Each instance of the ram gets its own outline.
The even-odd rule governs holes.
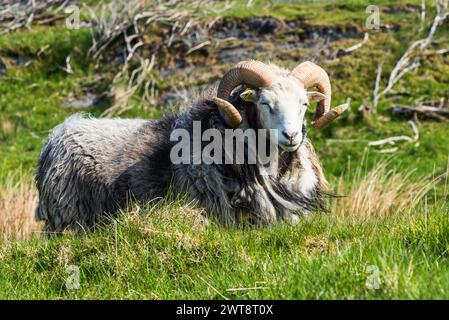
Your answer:
[[[36,176],[39,198],[35,219],[45,221],[44,231],[60,232],[67,228],[78,230],[91,228],[104,217],[110,217],[133,201],[144,202],[164,197],[170,189],[176,194],[186,195],[211,216],[228,225],[246,220],[258,223],[266,223],[282,220],[297,221],[299,217],[317,209],[325,209],[327,183],[313,148],[306,136],[305,114],[311,102],[318,102],[312,125],[316,128],[323,127],[339,116],[346,109],[345,105],[330,109],[331,97],[331,87],[328,75],[322,68],[311,62],[303,62],[291,71],[283,69],[271,64],[251,60],[241,62],[225,73],[217,88],[217,95],[204,98],[179,115],[168,115],[159,120],[95,119],[77,115],[72,116],[55,128],[44,145],[39,158]],[[191,142],[195,144],[195,124],[199,124],[201,133],[213,129],[223,136],[231,129],[252,130],[273,130],[278,133],[275,139],[268,134],[265,142],[276,145],[276,171],[269,174],[264,171],[265,165],[259,162],[228,163],[197,161],[172,161],[173,150],[180,142],[173,139],[176,130],[189,133]],[[244,150],[246,155],[251,144],[246,142]],[[226,143],[222,142],[223,153],[227,154]],[[202,141],[199,152],[208,147]],[[319,91],[306,91],[315,86]],[[194,150],[187,158],[195,157]]]

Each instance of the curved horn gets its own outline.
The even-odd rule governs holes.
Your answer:
[[[348,109],[349,105],[347,104],[343,104],[333,108],[328,112],[326,113],[316,120],[312,122],[312,124],[315,128],[320,129],[326,126],[331,122],[341,115],[342,113]]]
[[[302,86],[306,89],[313,87],[317,87],[318,90],[325,95],[325,99],[318,102],[315,114],[315,120],[312,125],[316,128],[322,128],[339,116],[346,109],[341,106],[331,114],[327,115],[330,111],[331,99],[332,91],[329,76],[325,70],[314,63],[309,61],[307,61],[300,64],[291,71],[290,75],[299,81]]]
[[[245,84],[257,88],[270,86],[275,76],[275,75],[268,65],[258,61],[252,60],[244,61],[239,63],[228,71],[223,77],[218,87],[217,93],[217,97],[213,99],[220,111],[220,112],[230,126],[235,127],[239,125],[242,121],[242,117],[238,111],[229,101],[229,97],[233,90],[233,89],[242,84]]]

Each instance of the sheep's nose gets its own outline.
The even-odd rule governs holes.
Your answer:
[[[290,141],[291,144],[293,140],[296,136],[297,136],[299,132],[297,131],[288,131],[284,130],[283,132],[282,130],[282,133],[284,136],[285,137]]]

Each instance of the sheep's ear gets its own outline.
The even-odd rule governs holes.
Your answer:
[[[257,94],[257,93],[255,90],[248,88],[245,91],[240,94],[240,96],[244,101],[256,103],[258,99]]]
[[[314,102],[318,102],[323,100],[327,97],[325,95],[319,92],[312,91],[308,91],[310,92],[307,92],[307,96],[310,103]]]

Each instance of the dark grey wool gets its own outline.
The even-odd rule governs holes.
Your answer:
[[[306,137],[298,151],[291,153],[279,152],[279,165],[278,174],[274,176],[261,175],[259,165],[241,164],[172,164],[169,151],[177,142],[170,142],[170,134],[174,128],[183,128],[192,133],[193,120],[201,121],[201,129],[216,128],[224,132],[226,126],[212,100],[204,99],[179,115],[170,115],[156,121],[113,119],[96,119],[74,115],[54,129],[42,149],[37,166],[36,179],[39,196],[39,201],[36,211],[36,219],[45,221],[44,231],[60,232],[67,228],[78,230],[92,228],[102,217],[113,216],[132,201],[145,202],[165,196],[170,187],[176,194],[185,194],[199,206],[205,208],[210,216],[226,224],[249,220],[255,222],[272,222],[284,219],[296,221],[297,217],[318,209],[325,209],[324,203],[326,182],[310,141]],[[237,93],[231,98],[244,117],[243,127],[258,128],[257,112],[254,107],[240,99]]]

